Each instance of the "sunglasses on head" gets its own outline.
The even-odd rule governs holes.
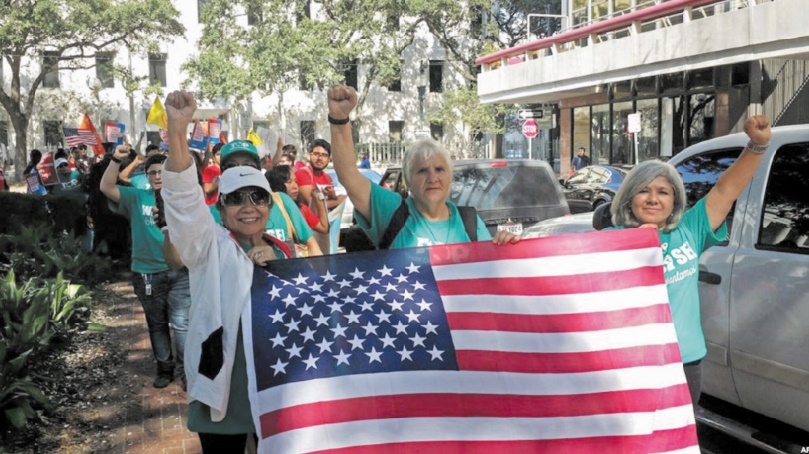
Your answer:
[[[253,205],[268,205],[270,201],[270,194],[265,190],[258,188],[237,191],[227,194],[221,194],[220,199],[225,207],[245,205],[248,199]]]

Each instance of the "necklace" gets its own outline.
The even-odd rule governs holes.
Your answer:
[[[416,211],[418,214],[418,220],[424,227],[431,237],[433,245],[442,244],[448,244],[451,231],[451,224],[453,213],[448,205],[447,208],[449,215],[448,219],[445,221],[428,221],[417,209]],[[434,223],[446,223],[446,233],[444,241],[442,242],[439,240],[435,232],[432,228],[430,224]]]

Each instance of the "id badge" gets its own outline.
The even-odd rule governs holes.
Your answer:
[[[143,275],[145,287],[145,293],[147,296],[151,296],[152,292],[152,288],[151,281],[152,276],[149,274],[145,274]]]

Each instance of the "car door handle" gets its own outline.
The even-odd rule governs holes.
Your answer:
[[[715,285],[719,285],[721,282],[721,275],[712,272],[701,270],[699,272],[698,280],[705,283]]]

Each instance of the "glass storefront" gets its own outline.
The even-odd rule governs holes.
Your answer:
[[[609,86],[611,103],[572,108],[572,126],[571,157],[581,145],[586,148],[593,164],[634,164],[638,161],[674,156],[688,146],[714,137],[716,133],[715,116],[715,88],[710,84],[714,77],[713,69],[643,78],[630,81],[620,81]],[[628,132],[628,115],[640,113],[641,128],[636,141],[634,135]]]

